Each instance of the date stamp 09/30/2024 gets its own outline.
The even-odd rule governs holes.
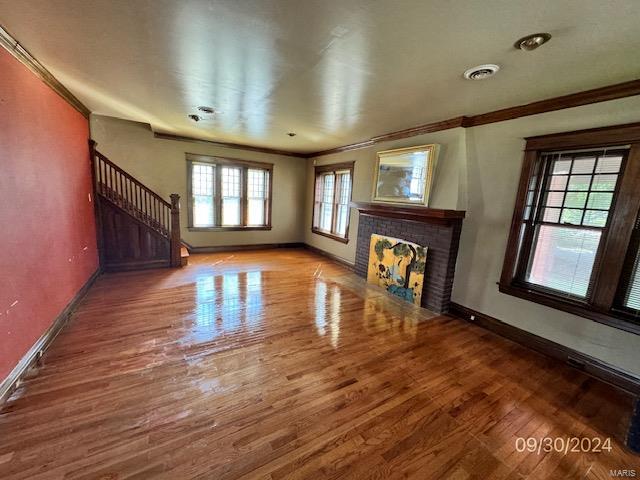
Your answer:
[[[574,453],[610,453],[613,449],[611,438],[589,437],[543,437],[539,438],[531,437],[517,437],[515,441],[515,447],[517,452],[524,453],[534,453],[539,455],[549,453],[559,453],[564,455],[568,455]],[[609,472],[610,477],[615,478],[640,478],[640,470],[632,467],[614,469]]]

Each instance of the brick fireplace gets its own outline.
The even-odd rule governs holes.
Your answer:
[[[379,234],[394,237],[428,247],[421,306],[437,313],[444,313],[448,311],[453,283],[461,229],[465,211],[445,210],[411,206],[399,206],[386,204],[354,202],[350,205],[359,211],[359,221],[356,250],[355,272],[366,279],[369,257],[369,247],[371,234]]]

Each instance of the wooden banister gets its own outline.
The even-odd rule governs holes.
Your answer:
[[[171,203],[167,202],[159,195],[154,192],[130,174],[111,161],[105,156],[96,150],[94,150],[96,156],[100,158],[101,161],[108,165],[114,170],[124,177],[131,181],[134,184],[140,187],[148,192],[150,196],[151,196],[158,200],[158,202],[165,205],[166,207],[171,208]]]
[[[96,195],[123,210],[129,215],[161,235],[170,242],[170,256],[168,260],[171,266],[177,267],[181,265],[180,219],[179,194],[171,194],[171,204],[130,174],[111,161],[107,157],[96,150],[97,142],[89,141],[90,147],[92,167],[92,174]]]

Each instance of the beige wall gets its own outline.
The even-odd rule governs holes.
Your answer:
[[[159,139],[155,138],[148,125],[109,117],[91,115],[91,136],[98,144],[98,150],[164,198],[168,200],[171,193],[178,193],[181,197],[181,233],[184,240],[194,246],[215,246],[299,242],[304,241],[302,205],[305,201],[306,160],[300,158],[267,154],[198,143]],[[188,232],[187,227],[186,203],[187,199],[186,184],[187,167],[185,157],[185,152],[272,163],[273,169],[272,229],[268,231],[232,232]]]
[[[305,218],[305,242],[352,262],[355,258],[355,241],[357,233],[357,212],[351,212],[350,242],[346,245],[311,233],[313,165],[355,161],[353,200],[369,201],[371,197],[376,151],[436,142],[442,147],[434,183],[431,206],[437,208],[466,209],[467,215],[463,227],[453,295],[454,301],[492,316],[520,328],[595,357],[640,377],[640,337],[596,322],[500,293],[496,284],[499,280],[519,178],[525,137],[543,134],[640,121],[640,97],[619,100],[580,107],[467,129],[450,130],[377,145],[371,148],[321,157],[308,161]]]
[[[429,205],[435,208],[454,209],[466,209],[466,194],[465,129],[458,128],[390,142],[385,142],[369,148],[309,159],[307,164],[305,223],[305,243],[329,252],[351,263],[355,261],[355,253],[358,224],[358,212],[352,209],[350,215],[350,241],[345,244],[311,232],[313,199],[314,165],[322,165],[334,163],[355,161],[352,197],[352,201],[371,201],[373,189],[373,182],[377,151],[434,143],[439,144],[440,148]]]

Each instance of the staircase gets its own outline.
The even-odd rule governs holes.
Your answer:
[[[118,271],[165,267],[180,267],[186,265],[188,253],[181,243],[180,236],[180,219],[179,194],[171,194],[171,204],[112,162],[105,156],[96,150],[96,142],[90,141],[91,158],[95,197],[97,227],[101,266],[106,271]]]

